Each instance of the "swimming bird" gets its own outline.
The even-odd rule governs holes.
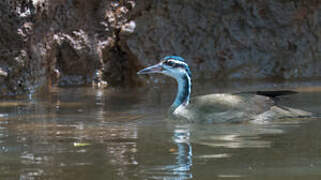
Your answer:
[[[273,119],[303,117],[311,116],[311,113],[306,111],[283,106],[279,106],[275,100],[277,96],[290,94],[294,91],[269,91],[245,92],[230,94],[226,93],[220,94],[211,94],[199,96],[191,99],[190,97],[192,88],[192,74],[188,65],[182,57],[178,56],[165,56],[159,63],[140,70],[137,74],[143,74],[160,73],[171,77],[176,80],[178,85],[176,97],[169,111],[174,118],[186,120],[193,122],[205,121],[210,123],[215,122],[232,122],[253,121],[264,122]]]

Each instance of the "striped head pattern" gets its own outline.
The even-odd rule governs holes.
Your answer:
[[[188,65],[182,57],[178,56],[167,56],[163,58],[161,62],[163,66],[169,73],[168,75],[176,77],[182,73],[187,73],[190,78],[192,77],[191,71]]]
[[[191,72],[189,67],[182,57],[176,56],[166,56],[157,64],[147,67],[139,71],[138,74],[143,74],[160,73],[172,77],[177,81],[178,85],[178,89],[176,99],[175,99],[171,109],[175,109],[181,105],[188,105],[189,103],[191,91],[192,84],[191,79]]]

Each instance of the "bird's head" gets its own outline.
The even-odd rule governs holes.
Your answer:
[[[176,56],[166,56],[157,64],[150,66],[139,71],[137,74],[142,74],[159,73],[167,75],[174,78],[178,80],[187,75],[190,77],[191,77],[191,72],[189,67],[182,57]]]
[[[181,105],[188,105],[190,97],[191,91],[192,82],[191,81],[191,72],[189,67],[182,57],[176,56],[166,56],[157,64],[147,67],[139,71],[137,74],[142,74],[159,73],[164,74],[173,78],[175,78],[178,84],[178,89],[176,98],[173,103],[170,111],[173,112]]]

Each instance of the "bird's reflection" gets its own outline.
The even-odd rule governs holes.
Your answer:
[[[173,140],[177,146],[176,167],[172,169],[175,177],[174,179],[188,179],[192,178],[192,174],[191,170],[192,164],[192,146],[190,142],[190,129],[189,125],[185,125],[183,126],[176,126],[174,130],[173,139]]]
[[[192,179],[193,176],[191,171],[192,163],[192,146],[190,141],[190,137],[191,133],[189,125],[186,125],[182,126],[177,126],[171,127],[173,133],[172,138],[172,142],[174,142],[177,147],[175,148],[170,149],[170,153],[175,156],[169,156],[173,158],[174,162],[170,161],[173,163],[152,168],[152,169],[148,170],[148,175],[150,179],[155,179],[178,180],[183,180]]]

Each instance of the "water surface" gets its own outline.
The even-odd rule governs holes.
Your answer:
[[[166,179],[170,180],[199,179],[321,179],[321,119],[289,119],[266,124],[253,124],[249,123],[239,124],[188,124],[176,123],[166,120],[167,109],[175,94],[175,85],[163,85],[152,88],[144,88],[133,90],[103,90],[83,87],[79,88],[54,88],[47,92],[38,93],[31,96],[12,99],[2,99],[0,103],[0,179],[116,179]],[[319,113],[321,102],[321,92],[316,88],[301,88],[308,85],[304,83],[277,84],[278,87],[300,88],[301,93],[281,98],[282,104]],[[235,83],[228,85],[199,85],[194,88],[194,95],[211,92],[246,90],[252,90],[251,84],[243,84]],[[254,88],[270,89],[275,86],[260,84]]]

